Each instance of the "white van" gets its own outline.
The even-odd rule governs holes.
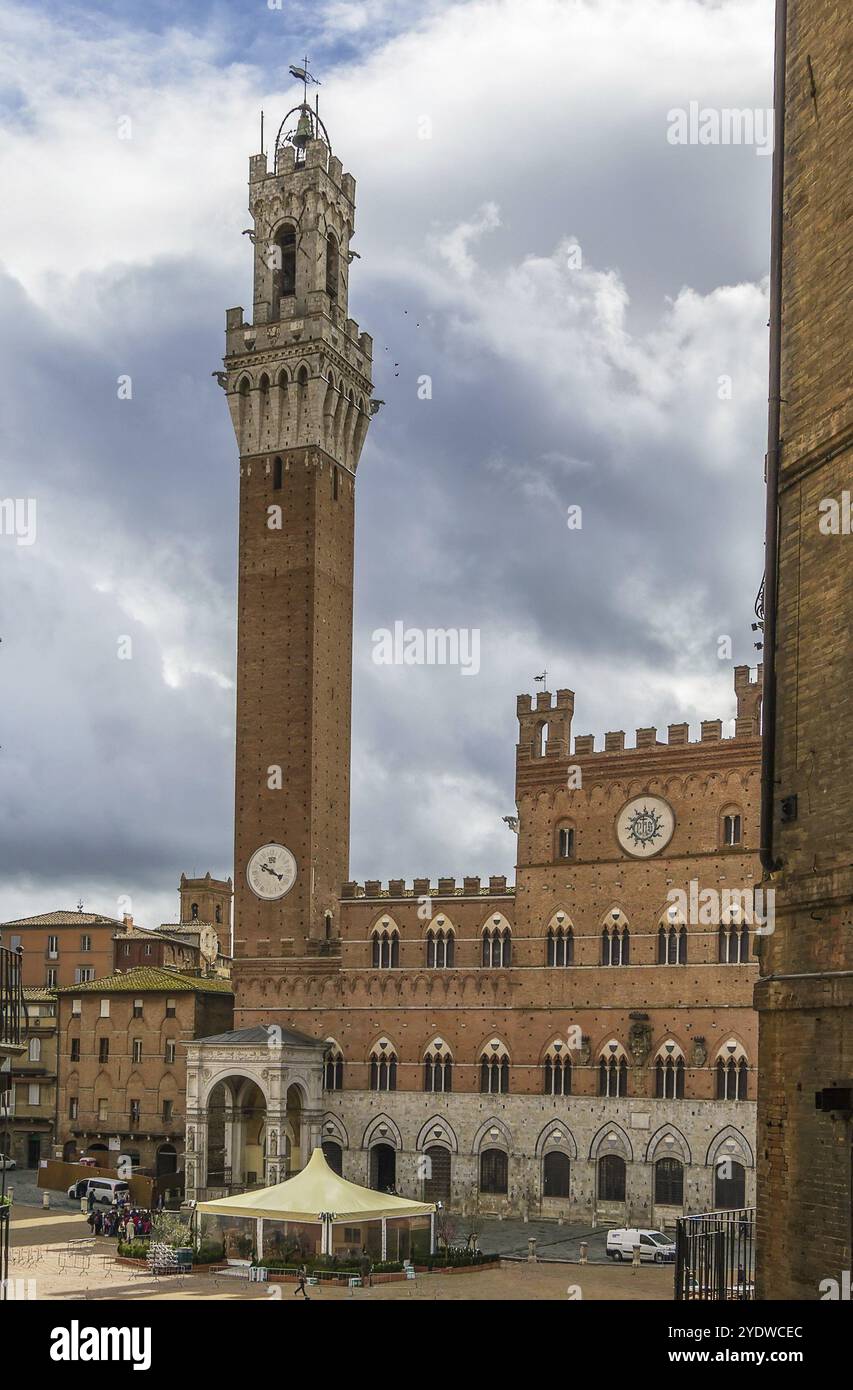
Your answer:
[[[88,1201],[89,1196],[93,1193],[95,1204],[111,1206],[119,1203],[131,1195],[128,1181],[102,1177],[80,1179],[68,1188],[67,1193],[69,1198],[83,1198]]]
[[[650,1261],[657,1263],[666,1263],[673,1262],[675,1258],[675,1244],[671,1237],[658,1230],[643,1228],[622,1228],[609,1231],[607,1235],[606,1250],[608,1258],[621,1261],[632,1261],[634,1249],[639,1246],[641,1262]]]

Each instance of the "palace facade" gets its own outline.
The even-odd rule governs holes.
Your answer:
[[[657,1225],[685,1211],[742,1206],[754,1199],[756,1060],[753,942],[759,808],[761,675],[736,668],[734,732],[723,738],[723,719],[708,719],[692,742],[686,724],[639,729],[630,747],[623,732],[572,736],[573,692],[519,696],[516,780],[518,854],[515,886],[502,877],[347,883],[355,475],[372,415],[371,339],[347,314],[356,183],[333,154],[318,114],[304,103],[284,118],[273,155],[251,158],[249,187],[255,261],[253,314],[229,309],[222,387],[226,391],[240,453],[239,589],[235,865],[235,1030],[188,1045],[187,1191],[200,1197],[282,1177],[302,1166],[317,1142],[346,1177],[462,1208]]]

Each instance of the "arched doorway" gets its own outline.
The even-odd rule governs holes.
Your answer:
[[[729,1158],[724,1158],[717,1161],[715,1167],[714,1190],[714,1201],[715,1209],[736,1209],[745,1207],[746,1173],[744,1165],[737,1161]]]
[[[384,1143],[373,1145],[370,1152],[370,1186],[375,1190],[386,1192],[395,1190],[396,1182],[396,1153],[393,1147]]]
[[[286,1093],[286,1134],[287,1176],[293,1175],[301,1170],[308,1156],[302,1153],[302,1093],[299,1086],[291,1084]]]
[[[427,1202],[441,1201],[445,1204],[449,1202],[451,1193],[451,1153],[446,1147],[436,1145],[426,1148],[425,1153],[426,1159],[423,1194],[423,1200]]]
[[[72,1140],[68,1140],[63,1147],[63,1162],[76,1162],[78,1156],[76,1142]]]
[[[161,1177],[177,1171],[177,1152],[175,1146],[170,1143],[165,1143],[159,1146],[156,1155],[156,1177]]]
[[[545,1155],[543,1163],[543,1197],[567,1199],[570,1195],[570,1174],[571,1168],[569,1156],[561,1151],[553,1151]]]
[[[343,1176],[343,1152],[342,1147],[338,1142],[327,1140],[322,1143],[322,1151],[328,1165],[338,1176]]]
[[[236,1132],[232,1138],[232,1182],[241,1183],[247,1187],[263,1185],[265,1178],[266,1140],[266,1106],[264,1097],[256,1083],[249,1081],[241,1088],[234,1126]],[[238,1177],[235,1148],[242,1148],[241,1172]],[[242,1137],[242,1145],[238,1142]]]

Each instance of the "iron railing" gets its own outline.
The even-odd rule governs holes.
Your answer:
[[[708,1301],[749,1301],[754,1299],[755,1225],[755,1208],[741,1208],[679,1218],[676,1226],[675,1297],[677,1301],[695,1300]]]

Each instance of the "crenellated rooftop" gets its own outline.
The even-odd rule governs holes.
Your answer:
[[[512,896],[516,892],[513,885],[507,886],[506,876],[491,876],[486,887],[479,876],[465,876],[460,886],[455,877],[441,877],[434,886],[428,878],[415,878],[409,888],[404,879],[391,880],[385,885],[379,880],[366,880],[362,885],[353,881],[342,885],[341,898],[345,900],[363,899],[398,899],[428,897],[483,897]]]

